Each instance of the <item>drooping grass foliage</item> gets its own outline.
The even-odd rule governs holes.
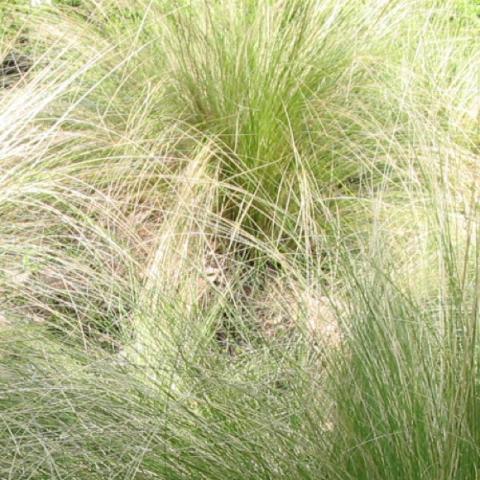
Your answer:
[[[21,1],[1,8],[0,60],[0,301],[0,479],[372,479],[473,480],[480,476],[479,270],[478,213],[480,26],[474,2],[389,0],[241,0],[84,0],[34,8]],[[14,66],[17,58],[26,58],[25,69]]]

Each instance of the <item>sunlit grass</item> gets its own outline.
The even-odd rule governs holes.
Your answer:
[[[10,5],[7,17],[16,19],[0,35],[0,58],[14,51],[29,57],[29,69],[11,77],[0,90],[0,477],[11,479],[86,478],[163,479],[476,479],[480,474],[478,299],[478,257],[479,25],[473,3],[434,1],[163,1],[87,0],[32,9]]]

